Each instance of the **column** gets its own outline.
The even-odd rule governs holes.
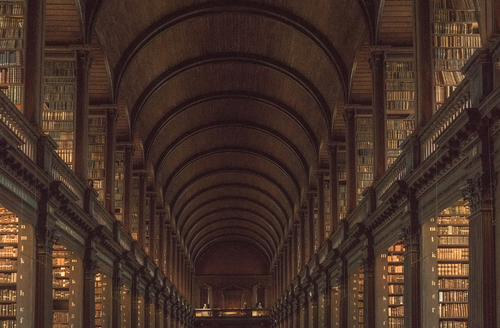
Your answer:
[[[149,192],[148,195],[150,199],[150,213],[146,213],[149,217],[149,238],[150,238],[149,242],[150,256],[157,267],[158,265],[158,257],[157,250],[155,242],[156,237],[159,231],[156,222],[156,205],[157,195],[153,192]]]
[[[289,237],[288,244],[289,242],[288,251],[288,263],[289,265],[287,270],[288,272],[289,281],[288,284],[289,286],[291,284],[294,278],[293,265],[293,252],[294,248],[293,239],[293,225],[292,227],[292,231]]]
[[[316,286],[314,286],[310,292],[309,299],[310,307],[310,311],[312,311],[312,321],[311,326],[314,327],[318,327],[319,322],[318,321],[318,295]]]
[[[42,200],[39,204],[39,211],[38,225],[36,229],[36,243],[37,247],[36,260],[36,265],[35,308],[35,328],[51,328],[53,319],[52,282],[52,254],[53,246],[57,239],[58,235],[55,230],[49,229],[46,224],[48,214],[47,211],[47,203]],[[48,199],[48,195],[45,195],[44,198]]]
[[[462,189],[464,198],[469,204],[471,214],[469,216],[469,265],[471,269],[469,273],[469,328],[491,327],[495,327],[497,323],[496,310],[496,285],[495,262],[495,231],[493,210],[494,202],[493,193],[494,181],[490,180],[491,157],[487,153],[489,150],[489,145],[487,140],[483,139],[483,154],[481,154],[483,165],[483,172],[478,174],[473,178],[468,179],[466,186]]]
[[[315,250],[314,251],[315,241],[315,233],[314,210],[314,193],[312,192],[308,192],[307,197],[307,232],[309,240],[308,251],[307,249],[308,255],[309,262],[310,260],[314,254]]]
[[[154,328],[154,326],[152,327],[150,312],[151,308],[151,305],[154,301],[151,297],[150,287],[147,287],[145,292],[144,303],[144,326],[147,328]]]
[[[298,269],[297,271],[298,265],[297,266],[298,256],[298,224],[299,223],[295,222],[292,228],[293,230],[292,241],[292,282],[298,274]]]
[[[106,158],[105,162],[106,166],[105,173],[106,171],[105,194],[105,207],[108,212],[114,217],[115,205],[115,171],[116,163],[115,165],[116,143],[116,124],[118,117],[118,113],[116,109],[107,109],[106,132]]]
[[[375,259],[373,245],[373,239],[369,234],[365,243],[365,254],[360,263],[364,273],[364,287],[363,302],[364,324],[364,328],[375,328],[375,311],[376,313],[375,304]]]
[[[385,172],[386,164],[386,150],[387,146],[386,135],[386,122],[385,101],[384,56],[384,51],[372,51],[369,61],[372,74],[372,104],[373,126],[374,161],[374,182],[381,178]]]
[[[413,42],[414,46],[416,70],[415,87],[416,115],[416,126],[422,126],[429,122],[435,109],[434,100],[434,95],[435,91],[433,87],[434,74],[431,32],[431,5],[429,0],[413,0],[414,26],[414,38]]]
[[[74,172],[81,181],[87,184],[88,148],[88,125],[89,99],[88,84],[91,60],[91,52],[90,47],[83,47],[77,50],[76,77],[76,100],[75,123],[75,131]]]
[[[306,258],[306,253],[307,251],[305,246],[306,244],[306,219],[305,210],[300,208],[299,213],[299,222],[301,231],[299,243],[300,247],[300,256],[299,260],[300,264],[300,269],[302,269],[306,263],[305,264]]]
[[[139,294],[138,285],[137,279],[138,281],[138,275],[139,274],[135,273],[132,278],[131,295],[131,328],[137,328],[139,319],[138,316],[138,298]]]
[[[24,114],[30,122],[41,130],[42,99],[44,71],[45,23],[44,24],[45,14],[45,1],[33,0],[26,0],[26,18],[25,22],[26,26],[25,49],[24,53],[26,66],[24,71],[25,75],[25,79],[24,84],[25,86],[23,110]]]
[[[317,196],[318,198],[318,235],[319,233],[318,240],[318,249],[320,249],[325,239],[325,219],[324,208],[325,204],[324,187],[324,172],[317,172],[317,176],[318,192]]]
[[[355,110],[350,108],[346,108],[344,112],[344,117],[346,129],[346,182],[347,196],[346,194],[347,202],[347,214],[351,213],[355,209],[356,205],[356,169],[355,152],[356,154],[355,135],[356,132],[355,127]]]
[[[293,302],[293,327],[291,328],[301,328],[300,325],[300,302],[296,297]]]
[[[340,300],[339,305],[339,327],[347,327],[348,325],[348,280],[347,261],[343,258],[340,259],[339,267],[340,271],[337,280],[337,285],[339,289],[339,296]]]
[[[145,216],[150,214],[145,212],[146,198],[146,179],[147,175],[146,172],[139,172],[139,210],[138,221],[139,219],[138,226],[138,243],[141,250],[145,250]]]
[[[166,243],[165,241],[166,237],[165,226],[166,212],[165,210],[161,210],[160,212],[159,210],[159,243],[158,258],[159,256],[158,266],[162,272],[166,275],[164,268],[165,267],[166,255],[165,245]]]
[[[85,252],[83,261],[84,261],[83,269],[84,273],[83,292],[83,327],[90,327],[95,326],[95,276],[98,268],[97,263],[95,259],[95,255],[93,237],[89,237],[86,242]]]
[[[112,287],[113,288],[112,293],[113,297],[112,304],[112,328],[121,328],[121,296],[120,292],[121,288],[121,283],[122,279],[121,274],[122,270],[120,261],[116,260],[114,264],[113,272]]]
[[[495,0],[480,0],[476,2],[476,6],[478,6],[479,6],[480,10],[476,7],[476,15],[480,16],[479,17],[479,25],[480,33],[483,44],[495,38],[496,35],[500,34],[500,4]]]
[[[338,147],[335,143],[328,146],[329,160],[330,186],[330,218],[325,218],[331,220],[331,235],[338,229],[338,178],[339,177],[337,155]]]
[[[330,278],[327,272],[324,273],[325,285],[321,292],[324,298],[324,318],[323,327],[326,328],[331,328],[331,291]]]
[[[125,160],[124,167],[125,165],[124,171],[125,169],[124,178],[124,220],[123,218],[124,232],[130,235],[131,229],[131,201],[132,179],[133,159],[134,147],[131,143],[130,145],[125,145]]]
[[[402,237],[405,249],[404,258],[404,297],[403,301],[405,313],[405,328],[421,328],[421,288],[420,283],[421,269],[420,265],[421,261],[420,247],[421,241],[421,228],[417,212],[418,206],[416,199],[412,192],[408,192],[408,197],[410,204],[410,226],[403,231]]]
[[[315,327],[310,327],[309,322],[309,306],[308,297],[309,296],[305,295],[302,297],[304,298],[301,303],[304,321],[303,324],[303,328],[317,328]]]

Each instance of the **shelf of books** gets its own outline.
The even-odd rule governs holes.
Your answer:
[[[456,205],[448,208],[441,212],[437,218],[437,233],[438,237],[437,250],[438,291],[440,327],[466,327],[468,315],[469,251],[468,244],[469,226],[467,217],[470,213],[468,207],[461,205]]]
[[[324,209],[325,235],[325,239],[329,237],[331,233],[331,203],[330,182],[330,174],[327,172],[325,172],[324,175],[323,194],[324,192]]]
[[[160,256],[160,234],[161,232],[159,231],[160,225],[160,215],[156,213],[155,214],[154,216],[156,231],[152,231],[153,237],[153,242],[155,246],[154,249],[155,250],[154,254],[151,254],[151,257],[155,263],[156,267],[160,267],[160,260],[159,262]]]
[[[355,135],[356,141],[356,174],[357,196],[357,202],[361,201],[363,191],[372,184],[373,178],[373,162],[374,158],[373,137],[373,121],[371,115],[364,115],[356,114],[356,131]]]
[[[25,0],[0,0],[0,88],[15,105],[22,111],[23,75],[24,40]]]
[[[29,327],[31,319],[29,313],[25,313],[22,309],[31,308],[31,293],[30,286],[32,286],[30,279],[33,268],[32,257],[33,259],[33,247],[31,243],[33,239],[33,234],[31,225],[25,223],[18,217],[1,205],[0,206],[0,327],[12,328],[17,327]]]
[[[151,217],[150,219],[151,209],[150,211],[151,205],[151,200],[149,196],[148,195],[145,199],[145,205],[144,226],[144,249],[147,255],[151,257],[150,250],[151,237],[150,230],[150,225]]]
[[[350,326],[354,328],[364,328],[364,312],[363,308],[364,290],[364,274],[362,268],[359,271],[351,275],[349,283],[350,283],[351,297],[349,298],[350,304],[350,310],[351,314],[350,317],[352,321]]]
[[[403,303],[404,295],[404,253],[405,249],[400,241],[389,248],[387,254],[387,270],[388,304],[388,328],[404,328],[404,301]]]
[[[340,293],[338,285],[332,287],[331,292],[331,327],[339,327],[340,323],[339,324],[340,318]]]
[[[132,186],[131,195],[131,225],[130,229],[132,238],[137,241],[138,240],[139,226],[139,176],[133,176],[131,186]]]
[[[70,168],[73,168],[74,157],[76,94],[76,62],[75,53],[66,55],[65,60],[47,59],[45,61],[43,96],[42,130],[51,137],[56,142],[58,147],[56,151],[59,155]]]
[[[345,219],[347,212],[347,191],[346,180],[347,176],[346,171],[347,170],[346,163],[346,153],[345,146],[339,146],[337,156],[338,178],[338,214],[339,220]]]
[[[406,52],[402,51],[387,52],[385,56],[385,98],[387,121],[387,168],[391,165],[401,153],[401,146],[404,141],[414,131],[414,123],[413,116],[415,109],[414,61],[412,52]]]
[[[313,249],[315,253],[318,250],[319,246],[319,202],[318,193],[314,193],[313,196],[313,212],[314,234],[313,232],[314,240],[314,245]]]
[[[71,257],[70,252],[63,246],[55,244],[53,252],[53,258],[52,262],[53,268],[53,328],[68,328],[70,323],[69,304],[71,282],[70,280],[71,264]]]
[[[478,21],[473,0],[456,0],[452,1],[440,0],[434,0],[433,40],[434,52],[435,97],[436,109],[437,111],[441,105],[450,95],[462,81],[464,77],[460,70],[473,54],[477,48],[481,47],[481,43],[478,26]]]
[[[115,177],[114,181],[115,185],[115,217],[118,221],[123,222],[124,206],[125,179],[125,152],[122,150],[117,150],[115,154]]]
[[[98,193],[98,201],[102,203],[104,202],[105,190],[105,168],[106,146],[106,116],[90,116],[88,120],[88,140],[89,138],[88,147],[88,178],[91,182],[93,187]]]
[[[95,276],[95,327],[98,328],[102,328],[105,323],[103,321],[103,289],[102,274],[98,272]]]
[[[130,288],[124,285],[123,284],[120,288],[120,294],[121,300],[120,298],[121,327],[124,328],[131,328],[131,293]]]
[[[422,291],[424,299],[428,299],[423,306],[423,311],[430,314],[423,318],[423,326],[435,326],[441,328],[467,328],[468,310],[469,264],[469,226],[468,221],[469,209],[462,200],[438,213],[435,217],[431,218],[423,224],[423,241],[422,245],[423,253],[422,269],[424,285]]]
[[[95,276],[95,327],[98,328],[109,327],[111,320],[111,313],[110,313],[112,305],[111,302],[112,296],[111,292],[113,291],[107,286],[111,286],[111,281],[110,277],[106,274],[102,273],[97,273]]]

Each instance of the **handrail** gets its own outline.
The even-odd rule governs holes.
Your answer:
[[[38,136],[39,135],[28,121],[27,119],[7,97],[3,92],[0,92],[0,120],[24,143],[18,147],[21,151],[33,161],[36,161],[36,148]]]
[[[433,154],[437,147],[435,141],[458,116],[463,111],[471,106],[470,87],[470,82],[467,77],[457,88],[452,94],[444,103],[423,130],[420,138],[421,140],[421,155],[422,161],[426,160],[431,154]]]
[[[84,193],[85,187],[76,177],[74,173],[60,157],[55,151],[53,151],[51,160],[52,166],[51,171],[51,175],[54,180],[60,181],[80,200],[84,198]]]
[[[402,152],[388,169],[382,177],[374,186],[377,199],[387,191],[395,181],[399,180],[403,180],[408,174],[407,163],[407,158],[411,153],[412,147],[407,143],[405,143]]]

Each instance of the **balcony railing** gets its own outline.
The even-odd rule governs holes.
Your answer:
[[[266,309],[195,309],[195,317],[213,318],[224,317],[255,317],[270,316],[270,310]]]

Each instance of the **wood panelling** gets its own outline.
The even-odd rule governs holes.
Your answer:
[[[76,0],[46,0],[46,8],[45,31],[46,43],[53,45],[55,44],[60,45],[72,45],[81,43],[83,36],[80,19],[80,14],[77,8]]]
[[[413,13],[412,2],[411,0],[385,0],[383,9],[379,18],[378,37],[378,44],[391,45],[411,45],[413,41],[412,26],[412,17]]]

